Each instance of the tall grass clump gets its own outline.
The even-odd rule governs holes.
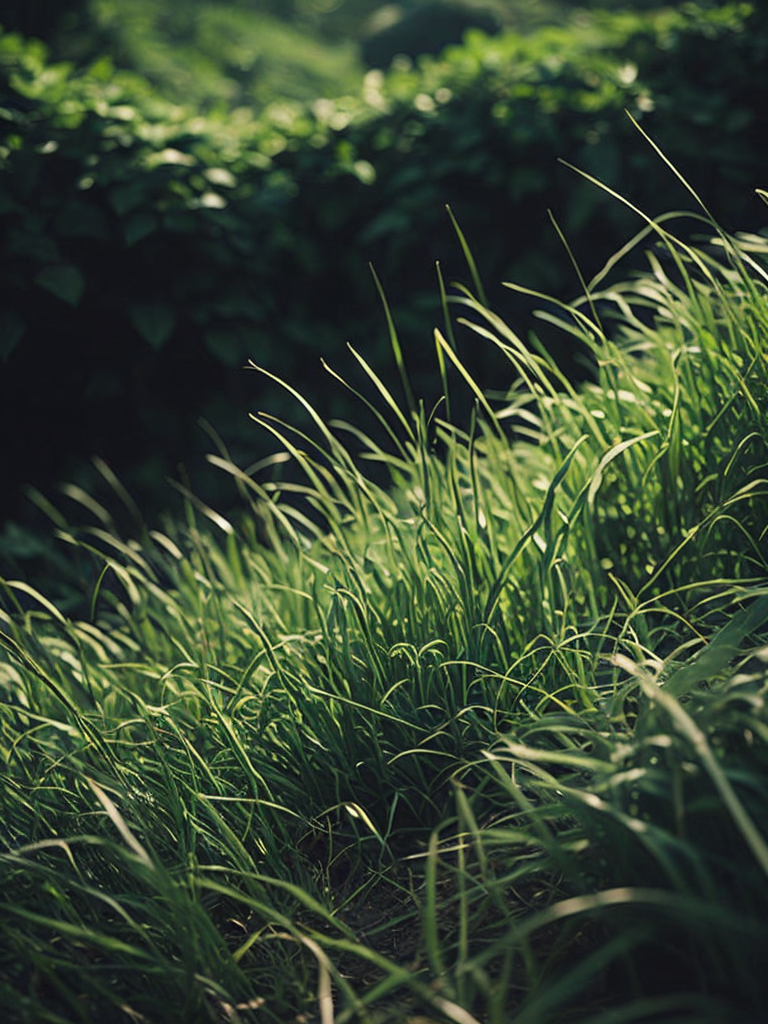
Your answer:
[[[72,487],[68,514],[38,496],[71,560],[81,611],[69,615],[25,581],[5,580],[1,611],[0,1003],[17,1021],[451,1021],[455,1024],[561,1024],[566,1021],[755,1021],[764,1006],[768,855],[766,781],[767,466],[766,248],[760,237],[731,238],[704,215],[696,215],[707,244],[682,242],[666,220],[646,223],[633,244],[647,247],[648,272],[615,286],[586,282],[584,300],[547,312],[595,369],[590,383],[574,387],[543,347],[526,344],[484,304],[477,279],[455,307],[480,344],[494,345],[508,360],[510,388],[494,397],[466,371],[448,313],[433,339],[444,399],[429,410],[412,393],[396,328],[388,315],[398,387],[383,381],[355,348],[349,354],[361,386],[328,367],[331,380],[360,398],[360,422],[330,423],[287,383],[265,376],[302,406],[304,430],[262,412],[255,418],[298,471],[281,482],[263,465],[238,469],[221,446],[210,461],[232,477],[242,497],[242,514],[226,519],[189,494],[188,520],[151,531],[105,465],[100,468],[137,524],[133,539],[116,531],[110,511]],[[468,423],[454,417],[457,389],[468,389],[476,403]]]

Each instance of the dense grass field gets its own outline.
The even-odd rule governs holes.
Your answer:
[[[257,1021],[332,1024],[565,1024],[570,1021],[753,1024],[766,1019],[768,924],[768,354],[767,243],[759,236],[730,238],[699,214],[645,225],[632,244],[647,248],[647,272],[603,291],[601,278],[586,284],[584,301],[548,313],[593,368],[593,381],[573,388],[544,351],[531,350],[486,305],[477,279],[434,332],[435,372],[443,382],[443,402],[425,409],[408,385],[406,352],[392,331],[392,350],[403,386],[394,394],[352,350],[348,366],[365,371],[359,423],[333,423],[311,408],[312,432],[261,415],[255,425],[274,437],[274,464],[238,469],[221,449],[210,459],[240,487],[242,513],[225,519],[190,496],[188,519],[151,532],[116,479],[114,501],[136,521],[132,536],[117,534],[110,510],[71,488],[66,512],[41,498],[82,601],[67,614],[27,582],[6,580],[0,614],[0,1003],[4,1020],[23,1022]],[[472,325],[477,345],[496,346],[508,360],[508,380],[474,381],[452,337],[456,317]],[[451,401],[464,388],[477,399],[470,422],[455,422]],[[287,460],[302,472],[281,480],[272,470]],[[333,366],[328,385],[344,388],[344,367]]]

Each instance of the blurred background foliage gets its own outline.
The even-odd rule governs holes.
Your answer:
[[[445,0],[437,3],[418,0],[382,4],[380,0],[260,0],[191,0],[182,5],[163,0],[73,0],[57,3],[50,0],[8,0],[1,18],[6,30],[46,39],[54,58],[84,62],[108,52],[117,66],[142,74],[166,99],[193,104],[201,111],[244,103],[258,107],[276,99],[310,99],[358,90],[365,67],[364,50],[373,37],[404,39],[409,31],[416,35],[410,46],[432,53],[440,24],[490,21],[499,28],[525,32],[557,20],[567,5],[557,0]]]
[[[216,476],[203,472],[203,453],[213,446],[198,419],[210,420],[241,464],[253,463],[273,450],[247,418],[259,406],[285,416],[288,399],[276,385],[242,369],[249,358],[296,385],[325,414],[359,419],[359,410],[321,368],[321,358],[346,373],[348,341],[383,375],[391,364],[386,320],[368,266],[372,262],[388,295],[417,393],[432,401],[437,391],[432,329],[443,324],[436,263],[446,282],[470,278],[445,206],[450,205],[473,250],[490,302],[524,334],[530,329],[530,307],[500,285],[509,279],[569,300],[579,291],[578,278],[547,213],[554,211],[587,277],[642,224],[557,161],[563,158],[602,180],[654,215],[691,201],[625,115],[629,110],[681,168],[728,230],[756,229],[765,219],[753,189],[765,186],[767,37],[765,14],[748,4],[574,5],[545,0],[381,4],[371,0],[191,0],[183,5],[157,0],[12,0],[3,4],[0,55],[0,419],[4,448],[0,520],[32,521],[20,488],[28,482],[49,491],[64,477],[96,487],[87,465],[91,455],[103,456],[132,489],[150,517],[173,502],[164,478],[184,462],[196,491],[216,505],[230,500]],[[476,345],[462,354],[481,381],[501,392],[511,383]],[[440,50],[435,11],[444,8],[448,35],[475,18],[487,31],[459,32],[463,44]],[[372,39],[404,52],[383,70],[365,66]],[[573,377],[589,372],[558,338],[540,327]],[[428,7],[434,33],[423,28]]]

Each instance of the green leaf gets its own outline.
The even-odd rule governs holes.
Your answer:
[[[138,212],[126,218],[123,225],[123,232],[126,243],[129,247],[146,237],[155,231],[158,225],[158,219],[154,214],[143,212]]]
[[[158,300],[150,300],[136,302],[129,310],[129,319],[141,336],[156,350],[161,348],[170,335],[175,325],[175,315],[171,306],[166,302]]]
[[[768,594],[761,593],[748,606],[735,614],[726,625],[719,630],[693,659],[675,671],[664,684],[664,691],[677,698],[684,697],[702,682],[711,680],[724,670],[738,655],[746,638],[756,630],[764,626],[768,618]]]
[[[117,185],[110,189],[108,199],[111,206],[121,216],[147,202],[148,190],[146,178],[137,171],[137,180]]]
[[[214,167],[206,170],[203,173],[206,179],[213,184],[220,187],[233,188],[237,185],[237,180],[233,174],[227,169],[222,167]]]
[[[73,307],[77,306],[82,296],[85,286],[85,278],[78,268],[70,264],[57,264],[43,268],[36,276],[34,281],[41,287]]]

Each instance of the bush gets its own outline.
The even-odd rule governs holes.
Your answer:
[[[462,251],[444,208],[449,203],[474,252],[485,282],[512,278],[567,299],[579,289],[578,280],[547,217],[547,206],[562,216],[562,226],[587,277],[596,270],[593,253],[613,250],[625,236],[632,217],[556,162],[561,157],[606,181],[653,214],[673,204],[674,176],[637,142],[627,109],[691,172],[713,212],[730,229],[757,215],[743,196],[763,178],[765,35],[751,30],[747,5],[730,5],[710,12],[693,6],[643,15],[602,13],[527,38],[470,36],[466,45],[415,67],[368,75],[361,97],[303,105],[276,104],[257,118],[245,111],[207,118],[158,100],[141,80],[98,62],[85,71],[48,63],[43,48],[9,34],[0,39],[3,82],[8,95],[0,116],[0,180],[2,339],[6,496],[24,479],[47,485],[95,451],[107,458],[148,500],[161,475],[208,443],[195,423],[201,413],[213,421],[241,457],[259,457],[243,410],[258,399],[279,414],[279,400],[258,393],[254,377],[239,370],[248,357],[295,381],[311,400],[328,386],[319,364],[351,340],[377,368],[384,365],[388,331],[366,263],[372,261],[389,295],[397,298],[394,313],[416,388],[429,399],[433,355],[426,340],[441,316],[435,261],[448,281],[467,277]],[[521,312],[499,287],[487,298],[520,324]],[[342,391],[324,407],[345,415]],[[474,345],[470,368],[479,374],[482,360]],[[13,497],[4,497],[4,514],[19,510]],[[583,372],[561,351],[571,374]]]

